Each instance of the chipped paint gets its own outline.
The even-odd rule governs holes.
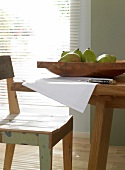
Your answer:
[[[11,132],[5,132],[5,134],[9,137],[11,137]]]
[[[46,170],[44,169],[48,170],[51,170],[52,164],[52,148],[49,148],[49,135],[45,134],[39,134],[39,145],[40,159],[40,170]]]
[[[7,133],[9,132],[3,131],[2,134],[2,142],[5,143],[17,144],[26,145],[31,145],[38,146],[38,142],[39,144],[38,139],[39,141],[38,135],[30,133],[13,132]]]

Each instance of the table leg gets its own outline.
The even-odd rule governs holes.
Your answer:
[[[106,102],[103,97],[104,96],[99,96],[97,97],[96,106],[95,115],[94,119],[94,123],[92,132],[92,136],[90,152],[88,167],[88,170],[106,170],[106,165],[107,161],[108,151],[109,146],[110,136],[112,121],[113,113],[113,109],[104,107],[106,106]]]

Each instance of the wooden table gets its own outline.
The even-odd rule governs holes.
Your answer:
[[[101,85],[103,84],[97,85],[97,86],[94,91],[89,102],[89,104],[95,105],[96,107],[94,118],[94,123],[92,131],[92,137],[91,144],[90,153],[89,157],[88,170],[106,170],[106,167],[108,152],[110,137],[112,123],[113,113],[113,108],[125,108],[125,75],[123,75],[116,79],[117,81],[118,82],[114,85]]]
[[[121,75],[123,76],[118,76],[120,77],[116,79],[117,81],[115,85],[98,84],[95,89],[90,99],[89,104],[95,105],[96,107],[94,119],[94,123],[92,133],[91,144],[89,160],[88,165],[88,170],[106,170],[107,157],[108,153],[109,144],[111,128],[112,124],[113,110],[113,108],[125,108],[125,75]],[[21,82],[17,82],[19,83],[13,83],[12,88],[12,90],[25,91],[34,91],[23,86]]]

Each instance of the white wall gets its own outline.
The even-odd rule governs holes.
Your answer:
[[[70,108],[69,107],[69,112],[72,116],[73,114],[73,122],[74,136],[75,136],[83,138],[89,138],[90,134],[90,106],[88,105],[85,110],[84,113],[81,113],[77,111]]]

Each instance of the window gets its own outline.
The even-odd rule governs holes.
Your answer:
[[[79,32],[80,5],[80,0],[48,0],[44,1],[38,0],[0,0],[0,55],[11,55],[15,72],[15,80],[24,80],[34,75],[38,74],[36,67],[36,61],[39,59],[44,61],[48,61],[52,60],[57,61],[60,57],[61,52],[64,50],[72,50],[78,48]],[[57,105],[59,106],[62,105],[46,97],[39,94],[27,93],[27,96],[26,100],[27,100],[29,105]],[[6,91],[4,88],[4,80],[0,84],[0,93],[1,95],[0,99],[1,107],[4,108],[7,102]],[[22,105],[25,105],[25,101],[23,95],[26,95],[22,93],[18,93],[19,97],[19,100]],[[43,69],[39,70],[39,74],[46,74],[46,70]],[[34,96],[34,100],[31,100],[31,96],[35,95]]]

